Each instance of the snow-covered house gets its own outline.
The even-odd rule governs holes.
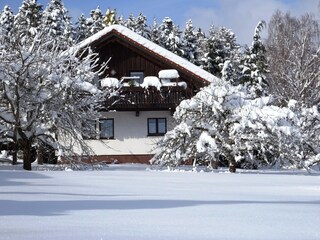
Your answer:
[[[87,140],[94,152],[97,160],[125,162],[146,162],[151,159],[156,147],[155,143],[169,130],[174,126],[172,114],[181,100],[192,97],[200,88],[214,81],[216,77],[191,63],[137,34],[125,27],[117,25],[113,25],[106,28],[80,43],[77,47],[82,48],[90,46],[93,51],[98,53],[101,63],[108,61],[108,68],[100,78],[100,87],[115,87],[122,86],[120,95],[106,100],[106,106],[111,106],[102,111],[96,122],[97,134]]]

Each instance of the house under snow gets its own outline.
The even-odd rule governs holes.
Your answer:
[[[91,47],[93,51],[98,53],[101,63],[105,62],[110,58],[107,69],[101,77],[100,82],[101,87],[116,87],[122,84],[121,97],[116,96],[106,101],[106,106],[113,104],[111,108],[101,113],[96,123],[97,134],[86,140],[95,153],[95,159],[110,162],[116,161],[120,162],[146,163],[151,159],[156,149],[156,143],[166,132],[174,127],[173,113],[177,105],[184,99],[192,97],[202,87],[214,81],[216,77],[184,59],[146,39],[125,27],[117,25],[112,25],[97,33],[79,44],[79,48]]]

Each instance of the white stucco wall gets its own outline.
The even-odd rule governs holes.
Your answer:
[[[147,124],[148,118],[167,118],[167,131],[171,130],[174,126],[174,120],[169,111],[140,111],[138,116],[136,116],[136,112],[132,111],[133,112],[109,112],[101,113],[101,118],[110,118],[114,119],[114,139],[108,140],[87,140],[87,142],[92,149],[96,155],[107,155],[148,154],[155,152],[156,143],[162,137],[148,136],[148,128]]]

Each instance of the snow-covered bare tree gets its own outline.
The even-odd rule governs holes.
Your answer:
[[[286,104],[290,99],[294,99],[307,105],[312,106],[320,103],[320,25],[316,18],[310,14],[305,14],[299,18],[291,16],[290,13],[284,13],[277,11],[272,17],[269,26],[268,37],[266,42],[268,61],[270,68],[270,72],[268,81],[270,89],[270,93],[276,96],[279,102]]]
[[[97,117],[99,105],[104,100],[108,90],[100,91],[94,83],[98,75],[95,64],[97,56],[88,50],[81,57],[72,50],[61,52],[60,43],[63,39],[58,38],[53,44],[45,28],[27,41],[21,39],[19,34],[10,36],[9,42],[4,36],[0,34],[0,89],[1,93],[0,110],[0,122],[2,137],[13,143],[15,147],[15,156],[18,149],[23,151],[24,169],[31,170],[32,150],[40,144],[46,144],[55,149],[60,149],[72,152],[73,143],[77,143],[85,152],[89,151],[81,134],[81,122],[90,121]],[[64,144],[63,139],[69,139]],[[59,133],[59,141],[56,137]]]

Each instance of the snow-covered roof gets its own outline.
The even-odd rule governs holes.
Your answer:
[[[84,48],[90,45],[104,37],[110,33],[114,32],[123,37],[133,42],[146,50],[151,53],[157,56],[174,65],[178,70],[186,72],[206,82],[212,82],[218,80],[218,78],[210,73],[197,66],[193,64],[187,60],[171,52],[156,44],[145,38],[125,27],[120,25],[112,25],[107,27],[90,37],[86,39],[77,45],[77,48]]]

